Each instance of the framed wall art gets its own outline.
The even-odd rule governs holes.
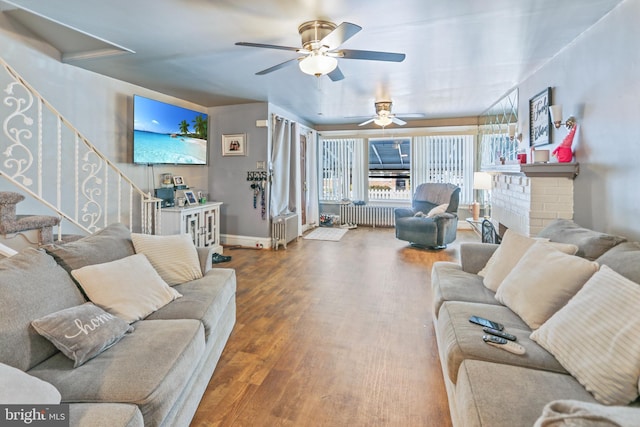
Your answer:
[[[247,156],[247,147],[246,134],[232,134],[230,135],[222,135],[222,156]]]
[[[533,97],[529,100],[530,130],[530,146],[535,146],[549,144],[551,143],[551,120],[549,114],[549,106],[551,102],[551,88],[549,87],[544,90]]]

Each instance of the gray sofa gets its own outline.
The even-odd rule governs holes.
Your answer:
[[[132,329],[113,345],[75,369],[74,362],[33,329],[31,322],[44,316],[84,304],[87,300],[68,272],[90,265],[95,265],[123,259],[136,253],[129,232],[123,225],[113,224],[92,235],[71,243],[39,249],[30,248],[0,262],[0,334],[2,345],[0,349],[0,365],[8,369],[17,368],[27,374],[55,386],[63,404],[69,404],[71,426],[187,426],[192,419],[235,323],[236,275],[233,269],[211,268],[211,252],[204,248],[197,248],[198,259],[203,277],[173,286],[181,296],[141,320],[131,323]],[[20,389],[20,384],[3,384],[4,389]]]
[[[531,338],[533,329],[516,313],[496,299],[496,293],[483,284],[483,277],[478,274],[498,248],[497,244],[467,243],[460,246],[461,263],[438,262],[433,265],[431,281],[433,300],[434,325],[453,426],[485,426],[494,427],[578,425],[583,426],[613,426],[640,425],[640,408],[635,408],[637,401],[625,406],[609,406],[601,404],[553,355]],[[640,283],[640,243],[627,242],[622,238],[585,229],[568,220],[556,220],[539,234],[550,241],[577,245],[576,256],[595,261],[600,266],[606,265],[616,272],[636,283]],[[472,314],[505,324],[505,331],[517,336],[517,342],[527,350],[524,357],[484,344],[482,327],[468,322]],[[578,350],[572,356],[581,358]]]

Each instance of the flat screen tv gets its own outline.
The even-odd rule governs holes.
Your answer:
[[[208,156],[208,118],[207,114],[143,97],[138,95],[134,95],[134,101],[133,162],[139,164],[207,165]]]

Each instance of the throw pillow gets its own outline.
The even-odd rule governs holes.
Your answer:
[[[83,304],[85,300],[68,273],[57,264],[54,259],[43,251],[32,248],[26,248],[16,255],[0,260],[0,361],[23,371],[27,371],[58,352],[50,342],[35,332],[30,325],[32,320],[63,309]]]
[[[72,272],[73,277],[78,281],[91,301],[108,312],[130,323],[145,317],[182,295],[165,283],[147,259],[144,254],[136,254],[125,258],[107,263],[86,266]]]
[[[541,415],[536,421],[533,427],[637,427],[640,416],[640,408],[636,407],[607,406],[602,404],[573,400],[558,400],[547,403],[544,408]]]
[[[599,268],[597,263],[553,249],[548,243],[538,242],[531,246],[509,274],[505,278],[496,293],[495,298],[517,314],[533,329],[537,329],[552,315],[568,302]]]
[[[502,281],[513,268],[524,254],[537,240],[524,236],[508,229],[504,235],[501,244],[492,255],[483,269],[477,274],[483,277],[483,283],[489,289],[496,292]]]
[[[53,385],[14,367],[0,363],[0,402],[4,405],[14,404],[23,405],[38,405],[59,404],[61,401],[61,394]]]
[[[489,289],[496,292],[504,279],[515,266],[530,247],[537,242],[548,242],[548,239],[540,238],[529,238],[511,230],[507,230],[504,235],[501,244],[492,255],[483,269],[477,274],[483,277],[483,284]],[[552,243],[554,248],[571,255],[575,254],[577,247],[571,244],[556,243]]]
[[[114,345],[127,333],[133,331],[132,327],[126,322],[89,302],[82,305],[56,312],[35,320],[31,324],[38,333],[50,341],[64,354],[74,362],[74,368],[80,366],[90,359],[96,356]]]
[[[108,226],[93,234],[78,240],[59,245],[55,244],[44,246],[45,250],[68,272],[85,266],[113,261],[135,254],[131,239],[131,234],[128,228],[119,222]]]
[[[638,397],[638,380],[640,376],[640,338],[640,315],[638,311],[640,304],[640,286],[622,276],[606,266],[602,266],[566,306],[557,312],[537,330],[532,333],[530,337],[548,351],[600,402],[609,405],[625,405]]]
[[[590,260],[595,260],[609,249],[626,240],[622,237],[599,232],[582,227],[571,220],[565,219],[557,219],[553,221],[538,234],[539,237],[547,238],[551,241],[555,242],[575,244],[578,248],[577,255]]]
[[[203,277],[197,250],[189,234],[163,236],[132,233],[131,237],[135,248],[136,253],[140,253],[144,254],[165,282],[169,285],[175,285],[183,283]]]
[[[444,213],[445,213],[448,207],[448,204],[442,204],[438,206],[437,206],[430,210],[426,216],[430,218],[439,214]]]

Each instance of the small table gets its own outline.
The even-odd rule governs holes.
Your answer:
[[[483,217],[479,217],[476,221],[473,217],[469,217],[465,219],[471,226],[474,231],[480,236],[482,236],[482,222],[483,222],[485,218]],[[486,218],[487,219],[491,220],[489,219],[491,218]]]

